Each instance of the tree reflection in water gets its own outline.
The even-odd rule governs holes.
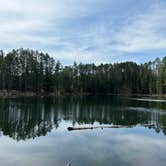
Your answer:
[[[137,125],[154,124],[153,129],[157,132],[161,131],[166,135],[166,103],[162,102],[138,101],[125,98],[115,97],[94,97],[90,96],[88,97],[69,97],[57,98],[53,97],[43,98],[26,98],[4,99],[0,99],[0,129],[4,135],[8,136],[19,141],[46,135],[49,131],[50,133],[53,128],[57,128],[65,121],[71,121],[74,127],[75,124],[79,125],[83,125],[87,124],[92,125],[96,122],[103,125],[105,124],[110,125],[123,125],[133,127]]]

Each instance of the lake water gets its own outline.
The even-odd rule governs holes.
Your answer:
[[[87,97],[41,98],[27,98],[5,99],[0,99],[0,166],[65,166],[70,161],[72,162],[72,166],[158,166],[166,166],[166,102],[163,100],[144,100],[135,98],[113,97],[106,97],[102,96],[98,97],[89,96]],[[127,128],[110,128],[87,130],[68,131],[67,127],[82,127],[109,126],[112,125],[121,125]],[[155,125],[150,127],[145,126],[149,124]]]

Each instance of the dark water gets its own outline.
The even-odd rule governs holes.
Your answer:
[[[161,101],[155,100],[150,101],[116,97],[92,97],[87,97],[43,98],[28,98],[6,99],[0,99],[0,165],[3,166],[64,166],[70,161],[72,162],[72,166],[158,166],[166,166],[166,102],[162,100]],[[99,126],[101,125],[121,125],[128,126],[128,128],[83,130],[77,131],[68,131],[66,127],[73,126],[83,126]],[[151,127],[145,127],[144,124],[155,124]]]

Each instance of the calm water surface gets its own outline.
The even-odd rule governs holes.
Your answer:
[[[143,100],[131,98],[115,97],[94,97],[90,96],[88,97],[41,98],[28,98],[6,99],[0,99],[0,165],[3,166],[64,166],[70,161],[72,162],[72,166],[158,166],[166,166],[166,102],[163,100]],[[66,127],[73,126],[78,127],[91,126],[99,126],[101,125],[121,125],[128,126],[128,128],[83,130],[77,131],[68,131]],[[145,127],[144,124],[154,124],[154,127]]]

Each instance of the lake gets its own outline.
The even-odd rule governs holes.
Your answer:
[[[110,96],[88,96],[86,97],[67,97],[55,98],[57,97],[39,98],[35,97],[27,98],[0,99],[0,165],[3,166],[64,166],[70,161],[73,166],[157,166],[166,166],[166,100],[155,100]],[[111,126],[112,125],[120,125],[125,127],[123,128],[110,128],[68,131],[67,127],[84,127],[107,126]],[[153,126],[148,125],[153,124]]]

